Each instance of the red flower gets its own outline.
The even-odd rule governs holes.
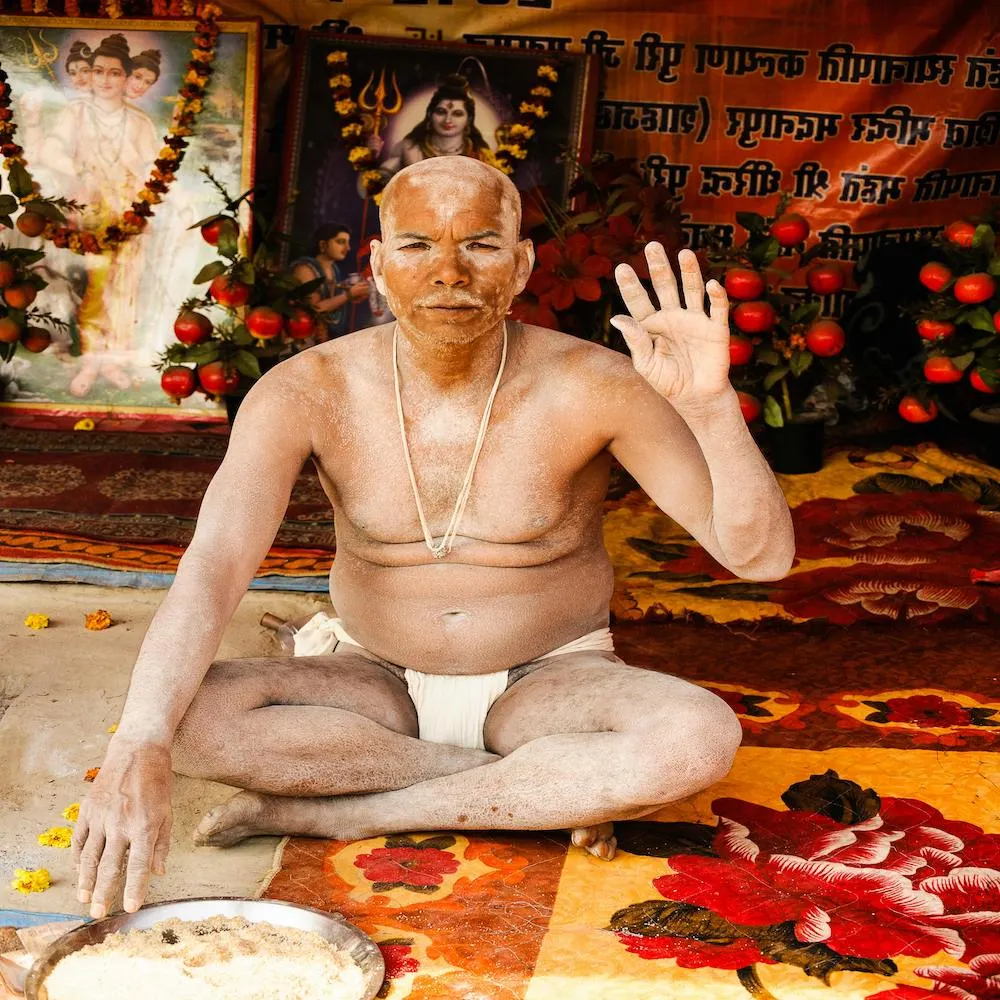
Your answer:
[[[385,979],[392,979],[400,978],[405,975],[419,970],[419,961],[409,955],[412,946],[407,943],[397,942],[379,943],[379,948],[382,954],[385,965]]]
[[[624,214],[610,218],[606,226],[596,231],[593,237],[593,248],[596,253],[604,256],[618,263],[625,263],[631,266],[638,276],[643,279],[649,279],[648,265],[644,251],[646,241],[639,237],[635,224]]]
[[[560,330],[558,318],[552,309],[549,296],[538,298],[530,296],[520,298],[514,302],[510,310],[511,318],[522,322],[555,330]]]
[[[913,724],[923,727],[932,727],[939,728],[967,726],[971,724],[971,713],[967,707],[953,701],[946,701],[937,695],[912,695],[914,696],[887,699],[884,704],[888,706],[888,710],[885,714],[885,723],[898,723]]]
[[[567,309],[578,299],[594,302],[601,298],[602,291],[599,279],[611,274],[612,266],[610,259],[591,252],[591,239],[586,233],[578,232],[568,237],[562,244],[556,239],[550,240],[538,247],[536,267],[528,281],[526,289],[540,299],[547,296],[553,309],[560,311]]]
[[[1000,954],[984,954],[970,960],[968,970],[951,966],[925,966],[914,969],[916,975],[933,980],[933,990],[927,990],[921,987],[901,986],[869,996],[865,1000],[922,1000],[926,998],[958,1000],[1000,1000]]]
[[[442,883],[444,875],[451,874],[458,870],[459,862],[451,853],[434,848],[408,847],[385,847],[375,849],[371,853],[360,855],[353,864],[362,870],[366,879],[371,882],[405,886],[436,886]]]
[[[678,966],[684,968],[712,968],[737,970],[756,963],[775,964],[773,960],[763,955],[755,943],[747,938],[740,938],[728,944],[714,944],[683,937],[657,936],[649,937],[626,932],[617,932],[617,936],[628,952],[648,960],[667,958],[674,958]]]

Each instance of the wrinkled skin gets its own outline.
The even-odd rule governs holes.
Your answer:
[[[713,694],[673,676],[631,667],[610,652],[546,653],[607,624],[613,573],[601,536],[602,513],[612,455],[627,467],[658,505],[734,573],[748,579],[780,579],[794,558],[789,510],[771,472],[752,441],[729,383],[725,295],[710,283],[710,316],[694,255],[681,252],[683,306],[661,246],[647,248],[657,301],[655,306],[627,267],[617,274],[631,316],[616,317],[633,358],[545,329],[511,324],[508,357],[466,511],[452,550],[438,561],[425,546],[403,457],[393,384],[392,325],[365,330],[298,355],[264,375],[241,407],[223,464],[206,494],[194,539],[142,645],[120,726],[81,815],[79,891],[97,916],[112,902],[114,877],[128,849],[132,855],[124,901],[131,910],[144,898],[147,873],[162,860],[169,813],[169,770],[225,782],[244,790],[205,817],[195,835],[199,843],[224,846],[263,832],[353,838],[403,831],[451,829],[571,829],[573,843],[604,859],[614,855],[613,820],[640,816],[704,788],[727,774],[742,733],[734,714]],[[398,367],[406,437],[431,534],[440,539],[450,517],[499,361],[507,308],[531,272],[532,247],[518,238],[517,192],[499,172],[469,157],[431,159],[401,172],[387,187],[382,207],[383,242],[372,244],[373,275],[399,321]],[[274,537],[301,465],[312,458],[335,512],[338,546],[330,594],[346,629],[364,648],[341,643],[329,656],[212,662],[221,634]],[[485,719],[483,751],[421,741],[401,667],[438,674],[481,674],[517,668]]]

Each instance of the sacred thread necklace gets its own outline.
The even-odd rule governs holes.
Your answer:
[[[397,354],[398,334],[398,324],[394,326],[392,352],[396,404],[404,455],[418,515],[426,545],[436,559],[441,559],[451,551],[458,527],[463,515],[471,492],[471,488],[479,456],[483,446],[494,401],[499,388],[507,357],[508,341],[507,325],[505,321],[500,366],[481,421],[471,460],[455,504],[450,521],[444,534],[439,542],[435,544],[422,507],[408,446],[401,397]]]

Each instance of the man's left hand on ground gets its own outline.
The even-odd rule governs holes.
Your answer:
[[[706,315],[704,303],[706,289],[695,253],[683,249],[678,256],[684,297],[682,304],[674,274],[662,245],[654,242],[645,246],[650,276],[660,308],[655,307],[634,270],[628,265],[619,265],[614,274],[630,316],[614,316],[611,322],[622,334],[631,353],[635,369],[663,396],[679,407],[703,405],[714,402],[732,390],[728,379],[729,355],[728,299],[724,290],[714,279],[707,284],[711,312]]]

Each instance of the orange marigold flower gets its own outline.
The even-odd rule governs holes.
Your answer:
[[[112,617],[108,611],[101,609],[85,615],[85,627],[89,630],[97,631],[107,629],[112,623]]]
[[[86,771],[84,778],[85,782],[91,783],[95,780],[99,773],[101,767],[92,767]]]

